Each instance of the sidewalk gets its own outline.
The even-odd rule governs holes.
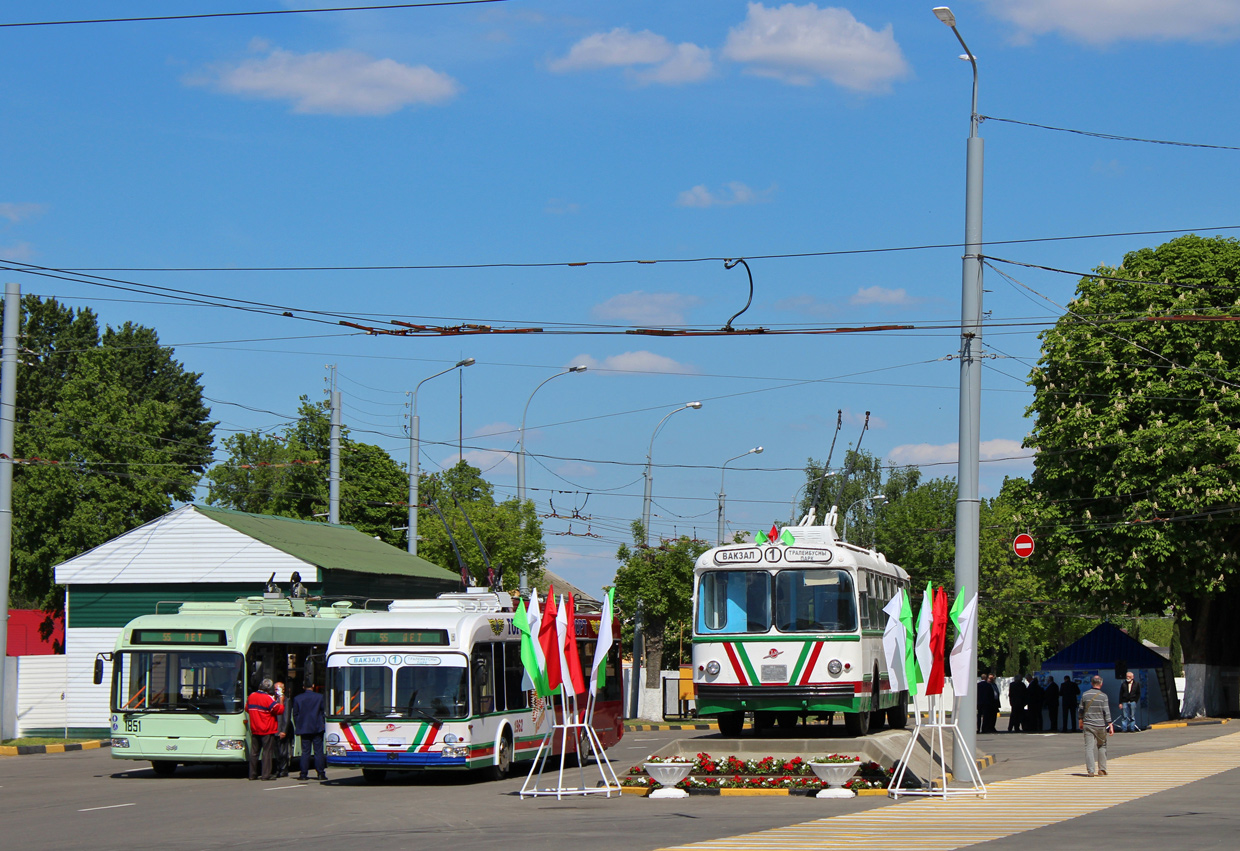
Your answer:
[[[14,756],[88,750],[109,746],[110,742],[106,740],[94,740],[90,741],[59,744],[33,745],[24,745],[18,746],[6,745],[0,746],[0,756]]]

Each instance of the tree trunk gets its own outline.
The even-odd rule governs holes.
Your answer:
[[[650,689],[658,689],[661,685],[662,659],[663,655],[664,635],[666,628],[666,622],[662,620],[652,620],[647,623],[644,638],[645,688]]]
[[[1180,717],[1188,718],[1206,715],[1216,717],[1236,711],[1240,698],[1236,693],[1236,675],[1240,662],[1240,618],[1233,616],[1240,601],[1240,591],[1232,589],[1217,595],[1190,599],[1185,603],[1183,613],[1178,623],[1184,655],[1185,690]]]

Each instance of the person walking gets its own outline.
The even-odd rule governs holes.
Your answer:
[[[1137,719],[1137,713],[1141,692],[1140,683],[1134,679],[1133,671],[1127,671],[1125,681],[1121,684],[1119,694],[1119,705],[1120,709],[1119,728],[1121,732],[1139,732],[1141,728]]]
[[[276,718],[284,712],[284,706],[274,693],[274,685],[271,679],[267,678],[262,680],[258,689],[249,695],[246,706],[247,720],[250,732],[250,744],[248,756],[249,780],[261,779],[265,781],[275,779],[272,762],[278,725]],[[261,757],[261,775],[257,774]]]
[[[1106,753],[1107,737],[1113,733],[1113,727],[1108,697],[1102,690],[1102,677],[1095,675],[1091,681],[1091,688],[1081,696],[1079,729],[1084,732],[1086,770],[1089,777],[1107,775],[1107,760]]]
[[[308,769],[312,751],[318,781],[326,781],[324,744],[325,720],[325,705],[323,696],[317,691],[315,686],[310,686],[293,700],[292,713],[294,729],[300,740],[300,771],[298,779],[304,781],[308,779]]]
[[[1078,702],[1080,695],[1080,687],[1066,674],[1059,688],[1062,707],[1062,728],[1065,733],[1077,728],[1077,718]]]
[[[1021,677],[1016,675],[1009,686],[1008,695],[1010,708],[1008,732],[1021,732],[1026,698],[1026,688]]]
[[[1043,706],[1046,708],[1050,732],[1058,732],[1058,723],[1060,695],[1059,688],[1052,676],[1047,678],[1047,682],[1043,691]]]

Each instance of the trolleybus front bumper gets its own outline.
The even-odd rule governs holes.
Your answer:
[[[696,684],[696,704],[699,715],[709,715],[732,711],[831,711],[854,712],[869,710],[869,694],[857,694],[854,682],[811,685],[777,685],[755,686]]]

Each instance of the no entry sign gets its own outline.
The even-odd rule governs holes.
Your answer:
[[[1030,535],[1022,533],[1015,538],[1013,542],[1013,549],[1016,555],[1022,558],[1027,558],[1034,552],[1034,540]]]

